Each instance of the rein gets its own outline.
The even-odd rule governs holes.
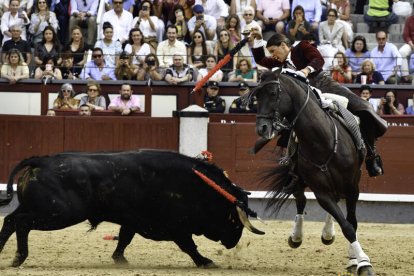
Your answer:
[[[296,122],[301,114],[304,110],[308,103],[310,98],[310,87],[308,84],[307,89],[307,96],[305,102],[298,112],[295,117],[292,121],[292,123],[288,123],[286,119],[280,119],[281,117],[278,111],[276,110],[275,110],[273,115],[256,115],[257,118],[261,118],[271,120],[272,122],[273,127],[278,131],[283,130],[290,130],[295,126]],[[280,100],[281,86],[280,81],[276,80],[272,80],[261,85],[258,87],[262,88],[269,84],[276,84],[278,87],[278,93],[271,93],[276,95],[276,105],[279,106],[280,104]]]

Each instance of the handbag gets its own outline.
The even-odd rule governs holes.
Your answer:
[[[410,2],[404,2],[400,0],[400,1],[394,3],[392,7],[392,9],[393,13],[399,16],[409,17],[412,13],[412,7]]]

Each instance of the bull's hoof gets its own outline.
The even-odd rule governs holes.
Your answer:
[[[115,252],[112,256],[113,261],[114,259],[115,264],[120,265],[127,265],[128,263],[127,259],[122,255],[120,254],[115,254]]]
[[[11,265],[13,267],[18,267],[25,261],[20,259],[22,258],[19,258],[15,257]]]
[[[203,257],[201,257],[201,258],[195,261],[197,267],[202,268],[207,268],[205,269],[214,268],[218,268],[218,266],[211,260],[207,258]]]
[[[376,275],[371,266],[363,266],[365,267],[361,267],[358,271],[358,275],[361,276],[374,276]]]
[[[325,237],[321,236],[321,240],[324,245],[331,245],[335,240],[335,236],[332,236],[332,239],[329,240],[324,238]]]
[[[298,248],[302,243],[302,241],[297,242],[293,241],[292,237],[290,236],[289,235],[288,242],[289,246],[292,248]]]

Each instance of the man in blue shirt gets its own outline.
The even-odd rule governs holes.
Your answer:
[[[97,80],[116,80],[115,71],[115,67],[108,67],[103,56],[103,50],[97,47],[92,50],[92,60],[85,64],[80,76],[81,78],[86,80],[90,79]]]

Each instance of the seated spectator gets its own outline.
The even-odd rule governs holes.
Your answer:
[[[99,40],[95,43],[95,48],[101,48],[103,51],[105,63],[109,65],[107,66],[113,67],[116,65],[120,54],[122,51],[122,46],[120,41],[118,40],[113,40],[114,29],[111,23],[107,22],[104,22],[103,25],[104,38]]]
[[[34,78],[37,79],[41,79],[45,81],[45,83],[49,80],[51,79],[62,80],[62,74],[59,68],[55,67],[56,63],[56,58],[54,57],[53,57],[48,56],[44,57],[42,65],[41,65],[35,69],[35,73]]]
[[[260,24],[256,21],[254,20],[256,11],[252,6],[246,6],[244,9],[243,15],[243,19],[244,19],[241,23],[241,29],[243,33],[246,32],[251,32],[249,31],[253,28],[259,28],[257,29],[261,30]]]
[[[73,57],[74,66],[82,66],[86,63],[88,50],[90,49],[90,45],[84,42],[83,36],[82,34],[82,30],[79,26],[75,26],[71,31],[71,39],[70,41],[63,49],[64,52],[69,51],[72,53]]]
[[[400,79],[401,56],[399,52],[397,47],[392,43],[388,42],[388,33],[381,30],[376,33],[376,39],[378,44],[375,48],[371,50],[370,56],[374,63],[376,68],[382,75],[384,79],[386,84],[398,84]]]
[[[228,82],[239,82],[243,81],[248,82],[257,82],[257,70],[253,69],[249,59],[245,58],[239,58],[233,75],[229,78]]]
[[[91,116],[91,111],[88,105],[86,104],[82,104],[79,108],[79,116]]]
[[[229,113],[256,113],[257,111],[257,101],[256,96],[250,97],[246,97],[245,95],[250,92],[249,88],[248,83],[247,83],[243,81],[239,83],[239,93],[240,97],[234,100],[231,105],[229,109]]]
[[[155,54],[151,53],[145,57],[145,61],[144,62],[139,68],[137,75],[137,80],[144,81],[152,80],[157,81],[163,80],[165,76],[165,69],[160,67],[159,68],[159,63],[158,58]]]
[[[353,30],[353,24],[351,21],[351,5],[349,0],[331,0],[330,7],[331,8],[335,9],[338,13],[338,17],[337,21],[345,26],[344,27],[344,33],[342,39],[344,47],[347,49],[351,42],[353,38],[354,33]]]
[[[45,56],[55,57],[57,61],[57,65],[60,65],[62,61],[60,56],[61,50],[61,46],[56,34],[54,30],[51,26],[48,26],[44,28],[43,33],[43,37],[41,41],[35,45],[34,58],[36,65],[41,65]]]
[[[338,15],[337,11],[334,9],[328,9],[327,20],[320,23],[319,28],[319,40],[321,44],[329,44],[340,51],[345,53],[345,48],[343,44],[342,39],[344,31],[344,27],[343,24],[337,21]]]
[[[55,109],[78,109],[78,107],[80,100],[74,98],[75,94],[72,84],[68,83],[64,83],[64,85],[63,83],[60,90],[59,90],[57,98],[54,100],[53,107]]]
[[[115,69],[115,75],[117,80],[135,80],[137,76],[138,70],[138,66],[130,63],[130,58],[128,54],[124,51],[125,52],[122,52],[118,60],[118,62]]]
[[[321,1],[319,0],[293,0],[291,6],[293,9],[297,6],[300,5],[304,8],[305,12],[305,18],[307,19],[311,26],[311,31],[312,33],[316,33],[318,29],[320,21],[321,21],[322,9]],[[293,14],[290,15],[293,17]]]
[[[227,19],[226,21],[225,28],[226,29],[230,32],[230,39],[234,45],[235,45],[240,42],[241,38],[241,25],[239,16],[235,14],[230,14]]]
[[[62,55],[62,64],[61,68],[62,76],[63,79],[67,79],[74,80],[80,78],[81,70],[82,72],[82,67],[78,66],[74,66],[74,59],[72,54],[69,50],[68,52],[64,52]]]
[[[158,32],[163,34],[165,27],[163,21],[158,18],[158,17],[154,15],[154,8],[152,2],[148,0],[141,1],[141,9],[138,16],[134,18],[132,24],[133,28],[139,28],[142,32],[144,38],[144,42],[150,45],[155,52],[156,48],[157,50],[158,42],[162,40],[157,38],[163,38],[158,36]]]
[[[171,25],[167,27],[167,39],[159,43],[157,49],[156,53],[160,60],[160,66],[166,68],[173,64],[173,60],[172,58],[174,54],[178,54],[186,56],[187,50],[186,45],[182,42],[177,40],[177,30],[176,26]]]
[[[287,33],[287,37],[290,39],[291,43],[298,42],[302,40],[304,35],[310,33],[311,28],[310,23],[306,20],[305,16],[305,12],[302,6],[299,5],[294,8],[292,20],[288,23]]]
[[[384,79],[381,73],[375,70],[375,65],[372,61],[371,59],[365,59],[361,64],[361,73],[359,73],[356,77],[355,81],[356,83],[367,84],[385,84]],[[365,83],[362,83],[362,76],[366,76],[366,80]]]
[[[219,61],[225,57],[234,47],[234,46],[230,39],[230,33],[228,30],[222,29],[219,33],[219,38],[216,43],[214,49],[214,55],[216,55],[217,59],[217,61]],[[228,73],[232,71],[234,68],[233,59],[232,59],[221,68],[224,74],[223,81],[227,81],[228,77]]]
[[[129,33],[129,38],[124,50],[130,55],[131,59],[131,63],[138,66],[142,64],[146,56],[151,53],[155,53],[155,52],[148,44],[144,42],[144,38],[142,32],[139,28],[132,28]]]
[[[355,79],[357,75],[361,72],[361,65],[363,61],[370,58],[370,51],[368,51],[367,44],[365,37],[361,36],[356,36],[353,40],[351,44],[351,47],[349,48],[345,51],[345,55],[347,58],[352,70],[353,79]]]
[[[409,115],[414,115],[414,105],[410,105],[406,108],[406,114]],[[413,104],[414,104],[414,92],[412,96]]]
[[[347,59],[344,53],[342,52],[337,52],[334,58],[332,67],[331,72],[331,77],[339,83],[352,83],[352,70],[350,66],[348,64]]]
[[[368,85],[361,85],[360,90],[360,97],[365,100],[369,101],[370,97],[371,99],[372,93],[372,88]]]
[[[23,60],[28,66],[32,60],[32,56],[30,44],[25,40],[23,38],[21,35],[22,31],[22,27],[18,25],[12,25],[10,29],[11,35],[11,39],[6,41],[3,45],[2,50],[2,59],[4,63],[6,59],[6,54],[12,49],[18,49],[21,54],[22,54]]]
[[[23,12],[23,11],[28,15],[26,16],[30,17],[32,10],[34,1],[26,0],[20,0],[19,3],[18,7],[18,11]],[[10,10],[12,7],[11,3],[10,2],[12,1],[4,0],[2,2],[1,0],[3,10],[6,11]]]
[[[9,80],[9,84],[14,84],[18,81],[20,80],[29,78],[29,69],[28,65],[24,62],[22,55],[18,49],[17,49],[12,48],[7,54],[7,62],[2,65],[1,70],[1,78],[4,78]]]
[[[214,81],[209,81],[207,85],[207,92],[204,99],[204,105],[203,105],[206,110],[211,113],[224,113],[226,105],[225,100],[219,96],[218,95],[219,91],[219,87],[218,82]]]
[[[70,10],[71,14],[69,21],[69,30],[73,30],[74,27],[77,26],[81,27],[86,26],[88,31],[87,36],[86,43],[89,45],[94,45],[96,38],[96,29],[97,25],[96,22],[96,18],[99,2],[99,0],[71,0]]]
[[[120,95],[113,99],[110,104],[109,103],[108,109],[113,111],[120,112],[122,116],[123,115],[129,115],[132,113],[140,111],[140,101],[138,96],[134,95],[133,94],[132,87],[129,83],[125,83],[121,85],[120,94]]]
[[[97,80],[116,80],[115,72],[114,67],[109,67],[103,57],[103,52],[101,48],[94,48],[92,51],[92,60],[85,64],[85,65],[80,75],[82,79],[86,80],[90,79]]]
[[[271,0],[261,0],[257,2],[256,18],[263,23],[262,28],[262,32],[265,33],[269,31],[278,33],[283,34],[285,33],[285,29],[286,21],[290,15],[290,4],[289,0],[281,0],[276,4]]]
[[[236,14],[242,22],[244,18],[245,7],[250,6],[252,7],[254,13],[254,10],[255,12],[257,8],[256,1],[254,0],[246,1],[242,0],[231,0],[230,9],[230,15]],[[243,26],[241,26],[241,29],[243,29]]]
[[[184,16],[184,7],[178,4],[174,6],[173,10],[173,14],[171,18],[169,20],[167,26],[172,25],[176,26],[177,30],[177,40],[182,41],[184,42],[189,36],[188,28],[186,20]]]
[[[55,13],[49,10],[48,2],[45,0],[38,0],[35,8],[35,12],[31,14],[31,18],[30,25],[28,30],[32,34],[32,38],[30,42],[32,46],[42,41],[43,37],[43,32],[46,27],[51,27],[54,31],[56,33],[58,29],[58,22]]]
[[[80,100],[80,105],[79,103],[80,108],[84,104],[88,106],[91,111],[96,110],[106,110],[106,101],[104,96],[100,95],[101,89],[100,84],[95,81],[89,81],[87,84],[87,96],[83,96]]]
[[[187,54],[188,64],[191,65],[196,68],[199,69],[205,66],[205,62],[207,57],[210,53],[210,48],[207,46],[204,35],[201,31],[198,30],[193,33],[191,44],[189,46],[187,50]]]
[[[206,40],[215,40],[216,38],[217,21],[216,21],[215,17],[214,17],[210,15],[204,14],[204,9],[202,5],[198,4],[197,4],[193,6],[193,15],[194,15],[188,22],[188,28],[190,32],[190,35],[193,36],[194,32],[198,30],[199,30],[205,34]]]
[[[364,20],[369,26],[369,32],[372,33],[378,31],[379,28],[383,30],[387,30],[390,25],[398,22],[398,16],[391,11],[390,6],[390,2],[387,0],[369,0],[368,4],[368,8],[364,16]]]
[[[1,18],[1,32],[3,36],[2,45],[4,46],[5,42],[12,38],[12,26],[19,27],[20,32],[19,34],[22,40],[26,41],[27,37],[26,36],[26,25],[30,23],[30,21],[28,17],[27,12],[23,11],[24,12],[19,12],[20,1],[16,0],[11,0],[9,6],[8,11],[4,12]]]
[[[413,52],[414,48],[414,16],[410,15],[406,20],[405,22],[402,36],[405,43],[399,50],[399,52],[402,58],[401,69],[402,74],[403,78],[409,79],[409,73],[410,75],[409,69],[408,60]]]
[[[204,10],[204,15],[208,15],[214,17],[216,20],[218,30],[224,28],[225,22],[225,17],[226,19],[229,15],[229,8],[227,4],[224,0],[196,0],[195,2],[196,6],[197,4],[202,6]]]
[[[113,26],[112,31],[113,34],[110,40],[117,41],[121,44],[127,41],[129,32],[131,28],[133,20],[133,16],[131,12],[132,11],[132,7],[135,1],[133,0],[132,1],[115,0],[110,2],[112,5],[112,9],[109,9],[103,14],[101,22],[107,22]],[[101,26],[105,36],[105,23]],[[95,47],[103,47],[95,45]],[[124,7],[128,5],[130,7]]]
[[[404,106],[400,103],[398,101],[397,94],[394,90],[390,90],[385,93],[385,97],[381,98],[381,101],[378,107],[377,113],[380,115],[403,115],[404,113]]]
[[[179,54],[174,54],[173,57],[173,65],[170,66],[166,71],[165,77],[165,81],[173,85],[177,85],[184,82],[193,81],[197,79],[197,74],[195,70],[188,65],[183,62],[183,56]]]
[[[206,67],[198,70],[198,76],[197,81],[199,81],[205,77],[216,65],[217,64],[216,57],[213,55],[207,55],[206,62]],[[208,79],[211,81],[215,81],[219,82],[222,81],[223,77],[223,72],[219,69]]]

